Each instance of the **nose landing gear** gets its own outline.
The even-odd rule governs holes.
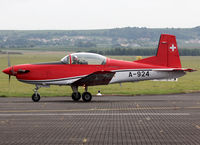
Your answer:
[[[38,91],[40,87],[36,85],[36,88],[34,90],[34,94],[32,95],[32,99],[34,102],[38,102],[40,99],[40,93],[39,95]]]

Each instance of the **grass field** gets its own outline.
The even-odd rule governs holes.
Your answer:
[[[116,84],[104,86],[99,86],[89,87],[89,91],[93,94],[97,94],[97,90],[101,90],[102,94],[133,95],[156,94],[162,94],[183,93],[196,92],[200,91],[200,57],[189,57],[181,57],[182,66],[186,68],[192,68],[198,70],[198,71],[190,73],[181,78],[179,78],[178,82],[163,82],[147,81],[132,83],[123,83],[122,85]],[[11,79],[10,86],[8,80],[8,76],[1,72],[3,69],[7,68],[7,55],[0,54],[0,96],[3,97],[11,96],[30,97],[33,93],[34,85],[25,84],[18,81],[13,76]],[[31,63],[47,62],[52,61],[58,61],[67,54],[64,52],[25,52],[24,55],[10,55],[11,64],[14,65],[18,64]],[[49,88],[40,88],[39,93],[43,96],[70,96],[72,92],[71,87],[67,86],[61,86],[63,87],[56,86],[52,86]],[[133,56],[112,56],[112,58],[127,60],[133,60],[136,58]],[[83,92],[83,88],[80,86],[80,92]]]

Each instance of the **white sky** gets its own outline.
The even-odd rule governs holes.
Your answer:
[[[200,25],[200,0],[0,0],[0,30],[8,30],[12,29],[23,30],[33,30],[37,29],[41,30],[58,29],[65,30],[88,29],[96,29],[128,27],[139,27],[162,28],[170,27],[178,28],[176,27],[186,28],[198,26]]]

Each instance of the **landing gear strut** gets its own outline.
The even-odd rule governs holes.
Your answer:
[[[78,86],[71,86],[71,87],[73,91],[72,95],[72,99],[75,101],[79,101],[81,97],[80,91],[79,93],[78,90]],[[92,96],[91,93],[87,92],[88,88],[86,85],[85,90],[85,91],[82,95],[82,100],[85,102],[90,102],[92,100]]]
[[[38,102],[40,99],[40,93],[39,95],[38,91],[40,87],[36,85],[36,88],[34,90],[34,94],[32,95],[32,99],[34,102]]]

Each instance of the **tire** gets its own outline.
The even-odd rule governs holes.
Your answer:
[[[32,99],[34,102],[38,102],[40,99],[40,94],[39,93],[35,93],[32,95]]]
[[[72,93],[72,99],[75,101],[79,101],[81,97],[81,96],[80,92],[76,92]]]
[[[90,102],[92,100],[92,96],[91,93],[87,92],[85,92],[82,94],[82,98],[84,102]]]

